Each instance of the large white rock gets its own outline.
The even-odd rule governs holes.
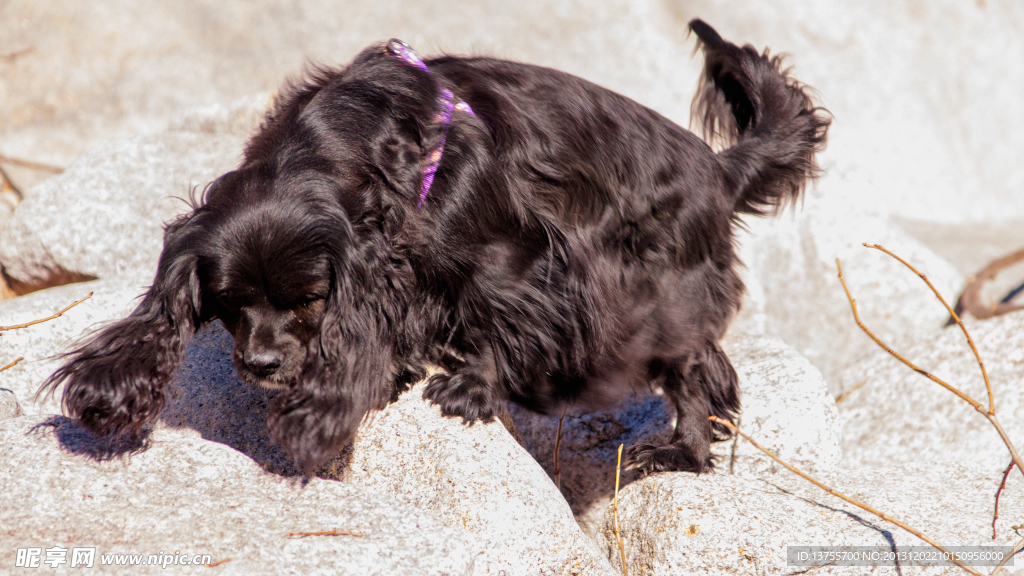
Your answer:
[[[842,455],[840,446],[841,430],[836,405],[819,371],[805,358],[779,340],[762,337],[727,339],[722,346],[733,362],[741,383],[742,407],[737,423],[741,430],[752,437],[762,446],[780,457],[810,470],[821,471],[834,470],[839,466]],[[773,465],[772,461],[747,442],[735,437],[730,443],[728,453],[722,451],[722,465],[734,473],[756,474]]]
[[[968,404],[937,384],[918,374],[880,349],[874,355],[862,361],[850,375],[850,380],[866,381],[865,385],[852,393],[839,405],[843,426],[843,444],[846,466],[873,465],[928,461],[974,464],[988,471],[1001,470],[1010,462],[1008,451],[989,422]],[[1024,313],[1019,312],[985,321],[970,321],[967,325],[986,367],[993,390],[997,417],[1019,451],[1024,448]],[[960,329],[954,326],[935,336],[896,350],[915,364],[973,397],[987,409],[988,397],[978,364]]]
[[[101,556],[113,553],[168,555],[210,554],[222,574],[398,574],[471,575],[479,545],[467,532],[446,526],[425,513],[373,489],[319,479],[299,482],[264,472],[247,457],[224,445],[202,439],[195,432],[159,429],[140,442],[98,442],[68,420],[58,417],[29,416],[0,422],[0,447],[6,462],[0,469],[0,506],[4,518],[0,541],[0,566],[14,571],[18,549],[41,547],[43,561],[55,546],[68,550],[63,570],[69,567],[73,547],[95,547],[94,569],[99,573],[130,573],[140,568],[101,565]],[[315,536],[290,539],[289,534],[333,531],[352,531],[362,536]],[[172,567],[176,572],[205,573],[204,566]]]
[[[654,576],[696,573],[712,576],[750,574],[766,575],[803,573],[809,568],[787,565],[786,546],[876,546],[886,550],[929,545],[896,526],[820,490],[784,469],[756,480],[718,473],[699,476],[681,473],[658,474],[628,486],[619,493],[619,522],[629,573]],[[942,463],[845,470],[815,475],[819,480],[913,527],[945,546],[1011,546],[1021,539],[1010,528],[1024,513],[1024,499],[1010,497],[1024,490],[1024,481],[1019,473],[1009,481],[1001,505],[997,539],[992,538],[992,498],[1001,476],[963,465]],[[621,566],[612,509],[608,507],[598,540],[616,566]],[[871,567],[820,567],[809,570],[809,574],[894,574],[893,565]],[[903,573],[956,575],[964,573],[956,567],[921,569],[903,568]]]
[[[79,277],[119,278],[139,282],[150,281],[162,246],[163,224],[188,209],[187,200],[192,189],[199,189],[236,164],[240,158],[242,139],[237,136],[175,132],[107,142],[76,161],[67,171],[36,186],[0,232],[0,258],[6,277],[15,290],[23,291],[65,282],[68,272]]]

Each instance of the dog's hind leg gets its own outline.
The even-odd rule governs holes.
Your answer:
[[[698,473],[709,472],[713,467],[713,458],[710,452],[710,441],[725,439],[721,425],[713,425],[708,416],[713,415],[732,421],[734,413],[739,407],[737,376],[728,359],[717,345],[709,344],[700,361],[687,366],[683,363],[666,369],[663,375],[662,387],[675,406],[677,413],[676,428],[670,444],[666,446],[638,445],[630,448],[627,454],[627,468],[641,470],[646,473],[664,471],[688,471]]]

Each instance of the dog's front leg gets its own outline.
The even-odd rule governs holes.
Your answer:
[[[451,417],[458,416],[468,425],[478,421],[490,422],[500,415],[505,409],[503,402],[507,397],[498,384],[496,368],[493,353],[489,350],[479,355],[467,355],[464,363],[451,373],[433,374],[422,396],[440,407],[443,415]]]

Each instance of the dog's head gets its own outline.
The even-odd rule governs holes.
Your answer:
[[[417,200],[420,169],[432,138],[430,126],[438,87],[422,73],[386,57],[379,48],[366,51],[346,70],[316,72],[306,84],[291,87],[248,145],[242,167],[217,179],[190,212],[167,226],[156,279],[138,308],[128,317],[104,329],[67,356],[65,363],[43,386],[51,391],[64,382],[64,408],[91,431],[103,435],[129,430],[135,432],[158,415],[165,403],[164,388],[179,364],[190,337],[205,323],[220,318],[235,339],[234,360],[243,382],[279,389],[267,421],[275,437],[308,472],[338,452],[351,438],[368,410],[382,407],[393,394],[394,347],[415,281],[409,263],[394,241]]]
[[[274,184],[260,170],[249,168],[227,175],[217,182],[194,225],[202,229],[202,240],[194,246],[204,319],[219,318],[234,338],[233,359],[240,377],[246,383],[276,389],[295,388],[313,365],[327,358],[331,343],[320,340],[321,328],[330,307],[339,305],[337,279],[349,265],[345,245],[350,243],[347,222],[343,214],[334,214],[326,205],[317,210],[300,202],[283,202],[273,198],[238,200],[253,195],[248,191]]]

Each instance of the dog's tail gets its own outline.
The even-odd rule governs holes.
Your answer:
[[[741,48],[722,39],[716,31],[703,21],[695,18],[688,26],[698,37],[705,56],[705,66],[693,105],[693,114],[702,121],[705,137],[719,140],[730,146],[718,155],[729,169],[729,182],[735,195],[735,211],[759,215],[774,210],[799,196],[808,181],[820,174],[814,155],[824,149],[831,118],[828,112],[814,104],[807,90],[780,68],[782,58],[758,53],[750,44]]]

